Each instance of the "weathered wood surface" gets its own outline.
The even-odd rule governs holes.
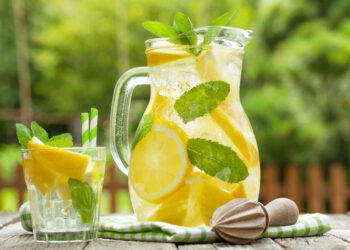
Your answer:
[[[262,250],[301,249],[305,250],[312,249],[328,250],[335,249],[350,249],[350,214],[338,214],[330,215],[331,224],[333,229],[323,236],[305,237],[290,238],[270,239],[262,239],[248,245],[233,245],[225,243],[203,244],[179,244],[151,242],[127,241],[118,240],[100,239],[91,242],[83,243],[38,243],[34,241],[32,234],[23,230],[19,221],[18,214],[10,213],[0,213],[0,249],[31,249],[35,250],[46,249],[80,249],[91,250],[95,249],[99,250],[118,249],[137,250],[135,249],[149,250],[158,249],[173,250],[177,249],[184,250],[198,249],[199,250],[230,250],[247,249],[245,250],[256,249]]]

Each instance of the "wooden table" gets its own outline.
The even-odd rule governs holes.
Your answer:
[[[128,241],[103,239],[99,239],[91,242],[83,243],[40,243],[34,242],[32,234],[25,231],[21,227],[17,213],[0,213],[0,249],[84,249],[88,250],[93,249],[126,249],[130,250],[137,249],[147,250],[160,249],[170,250],[179,249],[183,250],[192,249],[206,250],[223,249],[264,249],[268,250],[279,249],[300,249],[304,250],[311,249],[319,250],[323,249],[327,250],[336,249],[350,249],[350,214],[344,214],[330,215],[332,230],[322,236],[289,238],[279,239],[262,239],[248,245],[232,245],[224,243],[204,244],[182,244],[164,243],[150,242]]]

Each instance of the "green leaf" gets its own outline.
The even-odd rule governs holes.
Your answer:
[[[217,18],[211,22],[211,26],[223,26],[225,25],[232,19],[233,15],[233,11],[229,11],[231,12],[227,12]]]
[[[72,135],[69,133],[65,133],[55,136],[51,137],[49,140],[49,142],[57,140],[62,140],[73,141]]]
[[[28,127],[20,123],[16,123],[16,131],[17,137],[19,142],[23,148],[27,148],[28,147],[28,143],[32,138],[33,137],[32,133]]]
[[[34,136],[35,136],[41,141],[46,144],[47,143],[49,139],[48,138],[48,134],[45,129],[40,126],[37,122],[33,121],[31,123],[31,128]]]
[[[197,36],[194,30],[194,27],[189,17],[186,15],[180,12],[177,12],[174,18],[174,22],[173,25],[178,32],[179,34],[184,33],[184,35],[179,37],[182,42],[182,44],[196,45],[197,43]]]
[[[173,25],[178,32],[179,33],[184,33],[189,31],[193,29],[193,25],[189,17],[186,15],[180,12],[178,12],[175,14],[174,21]]]
[[[54,147],[71,147],[73,146],[73,142],[69,140],[61,140],[57,139],[57,140],[50,141],[46,143],[46,145]]]
[[[83,182],[79,180],[75,179],[69,178],[68,183],[71,195],[73,207],[80,215],[83,223],[93,224],[95,211],[97,204],[97,200],[94,193],[92,188],[91,188],[87,182]]]
[[[176,101],[174,107],[177,112],[182,119],[184,123],[195,120],[197,118],[205,115],[210,112],[218,106],[221,102],[225,100],[230,90],[230,85],[223,81],[211,81],[209,82],[203,83],[187,91],[183,94]]]
[[[147,21],[142,23],[143,27],[155,35],[159,37],[170,37],[178,35],[178,34],[177,30],[173,27],[165,23],[160,22],[156,21]]]
[[[145,115],[140,123],[140,124],[136,132],[134,144],[133,142],[132,150],[140,140],[143,138],[152,130],[152,126],[154,119],[152,115],[150,114],[146,114],[148,115]]]
[[[221,28],[219,27],[209,27],[207,31],[201,46],[208,44],[213,41],[216,36],[218,36],[221,30]],[[231,19],[233,15],[233,12],[231,11],[229,12],[227,12],[217,18],[211,22],[211,26],[223,26],[227,24]]]
[[[187,152],[191,163],[211,176],[219,178],[226,182],[232,183],[236,183],[246,179],[249,174],[247,168],[241,159],[237,155],[230,147],[224,146],[216,142],[204,139],[196,138],[194,139],[189,139],[187,145]]]

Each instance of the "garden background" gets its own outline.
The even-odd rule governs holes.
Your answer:
[[[109,145],[109,114],[113,90],[118,77],[129,68],[146,65],[144,41],[153,36],[140,25],[145,20],[157,20],[171,23],[176,11],[181,11],[190,16],[196,27],[208,25],[212,19],[231,9],[236,12],[229,26],[253,30],[255,34],[251,43],[247,46],[242,74],[241,100],[254,129],[258,143],[262,164],[273,163],[280,167],[293,163],[299,165],[304,173],[310,163],[316,163],[326,168],[333,163],[339,163],[346,167],[347,181],[349,181],[350,151],[350,0],[329,1],[308,0],[181,0],[175,1],[153,0],[55,0],[47,1],[1,0],[0,5],[0,168],[5,181],[11,181],[15,175],[15,167],[20,161],[20,152],[15,133],[15,123],[35,120],[48,130],[51,135],[68,131],[73,134],[76,144],[80,145],[80,114],[95,106],[100,112],[99,120],[98,145]],[[148,101],[149,93],[148,88],[138,88],[135,92],[132,107],[130,131],[132,135]],[[0,191],[0,209],[13,211],[17,209],[18,196],[15,189],[7,188]],[[125,212],[131,211],[127,192],[123,191],[118,194],[118,211]],[[104,212],[109,212],[106,204]]]

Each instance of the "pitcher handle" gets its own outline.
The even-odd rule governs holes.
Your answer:
[[[114,92],[112,103],[110,121],[110,141],[111,153],[115,162],[122,172],[126,175],[128,175],[128,169],[130,154],[130,149],[128,139],[128,127],[129,113],[131,102],[132,93],[135,87],[141,85],[150,85],[150,81],[148,76],[149,68],[147,67],[140,67],[127,70],[118,80],[115,87]]]

